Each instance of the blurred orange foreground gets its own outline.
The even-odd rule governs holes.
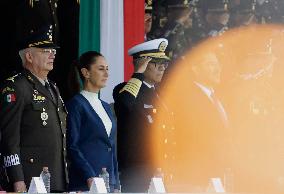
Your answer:
[[[164,80],[160,97],[164,100],[168,109],[167,113],[158,113],[158,121],[153,128],[153,159],[157,166],[161,167],[165,175],[166,188],[168,192],[207,192],[210,178],[219,177],[227,192],[260,193],[284,193],[284,77],[284,26],[261,25],[234,29],[219,37],[206,40],[192,50],[181,60],[177,62],[169,75]],[[208,89],[218,97],[219,104],[214,103],[211,96],[201,89],[198,83],[203,83]]]

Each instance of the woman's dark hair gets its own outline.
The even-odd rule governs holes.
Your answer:
[[[92,64],[95,63],[98,57],[103,56],[102,54],[96,51],[88,51],[84,53],[79,57],[79,60],[75,60],[72,64],[70,73],[69,74],[69,93],[71,97],[78,93],[80,90],[80,80],[84,83],[85,81],[84,77],[81,71],[82,68],[86,68],[86,69],[90,70]]]

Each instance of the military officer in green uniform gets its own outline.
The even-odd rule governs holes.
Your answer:
[[[68,180],[66,157],[66,117],[67,113],[58,89],[56,85],[48,79],[48,73],[52,70],[57,47],[52,41],[52,29],[48,27],[33,33],[24,40],[19,52],[24,69],[21,73],[7,79],[0,91],[0,127],[2,136],[1,145],[1,150],[4,166],[13,192],[26,192],[32,177],[38,177],[44,167],[48,167],[51,174],[51,192],[61,192],[65,191]]]

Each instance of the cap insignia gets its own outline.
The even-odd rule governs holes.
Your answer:
[[[165,52],[167,45],[165,41],[162,41],[159,46],[158,48],[160,50],[158,51]]]

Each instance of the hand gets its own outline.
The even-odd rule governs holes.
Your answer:
[[[114,189],[113,193],[120,193],[120,190],[118,189]]]
[[[136,60],[138,60],[138,61],[136,65],[137,65],[135,73],[144,73],[147,67],[149,62],[150,62],[152,58],[150,57],[144,57]]]
[[[88,178],[87,181],[87,185],[90,190],[93,180],[94,182],[94,177],[90,177],[92,178]]]
[[[14,192],[21,192],[19,193],[27,192],[26,186],[24,181],[17,181],[19,182],[15,182],[13,185],[14,189]]]

